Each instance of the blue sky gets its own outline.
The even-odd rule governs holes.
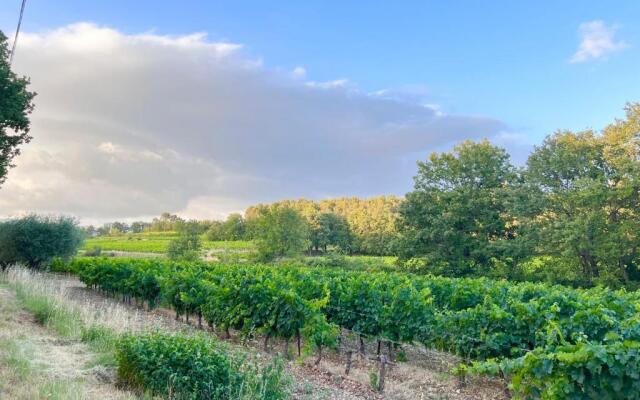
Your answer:
[[[427,100],[441,105],[446,111],[487,115],[503,120],[514,130],[531,136],[533,143],[551,131],[562,128],[579,129],[589,127],[599,128],[621,114],[624,102],[640,99],[640,2],[565,1],[525,2],[503,1],[462,1],[458,2],[318,1],[126,1],[122,0],[97,2],[28,0],[24,28],[28,31],[40,31],[80,21],[91,21],[131,33],[151,31],[161,34],[181,34],[206,31],[213,40],[221,39],[243,44],[247,52],[271,67],[289,69],[302,65],[310,79],[321,81],[347,79],[359,88],[369,91],[400,88],[418,88],[426,93]],[[619,27],[615,37],[630,45],[627,49],[599,60],[575,64],[568,62],[579,44],[578,28],[581,23],[596,20]],[[6,31],[14,26],[18,6],[3,3],[0,24]]]
[[[487,138],[508,148],[517,164],[523,163],[532,146],[557,129],[599,129],[623,115],[625,102],[640,101],[640,2],[558,1],[359,2],[123,1],[29,0],[14,65],[16,72],[32,77],[32,87],[39,93],[32,119],[34,140],[24,149],[0,195],[0,215],[36,212],[73,214],[88,222],[149,217],[164,211],[179,212],[188,217],[217,218],[259,202],[298,197],[319,198],[356,195],[403,194],[411,189],[416,162],[431,152],[445,150],[461,140]],[[11,35],[17,21],[19,1],[0,3],[0,28]]]

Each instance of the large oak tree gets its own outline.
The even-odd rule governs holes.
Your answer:
[[[400,213],[399,226],[404,235],[398,248],[401,259],[422,259],[438,273],[457,275],[475,274],[489,266],[493,258],[504,259],[509,256],[509,241],[514,238],[516,225],[508,210],[511,187],[517,180],[517,175],[505,150],[494,146],[485,140],[479,143],[467,141],[457,145],[451,153],[432,153],[428,160],[418,163],[418,173],[415,177],[414,191],[407,194],[405,202],[399,208]]]
[[[543,144],[535,149],[528,159],[525,179],[526,201],[521,202],[521,219],[526,228],[528,238],[533,241],[540,253],[570,258],[578,261],[585,278],[589,280],[605,275],[602,283],[619,280],[638,279],[638,250],[640,246],[640,104],[630,104],[626,110],[626,119],[617,121],[605,128],[601,134],[589,130],[575,133],[569,131],[559,132],[546,138]]]

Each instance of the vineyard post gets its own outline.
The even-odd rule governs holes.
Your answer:
[[[352,357],[353,351],[351,350],[347,350],[346,354],[347,356],[347,361],[345,371],[345,375],[349,375],[351,367]]]
[[[507,399],[511,399],[512,397],[511,393],[509,389],[509,382],[507,378],[504,373],[503,369],[501,368],[500,367],[499,374],[500,378],[503,380],[504,384],[504,392]]]
[[[466,386],[466,368],[459,371],[458,376],[458,386],[461,388],[467,387]]]
[[[322,345],[318,345],[318,355],[316,360],[315,363],[316,366],[320,364],[322,357]]]
[[[286,337],[284,345],[284,355],[286,360],[291,360],[289,348],[290,337]]]
[[[383,353],[380,357],[380,365],[378,383],[378,389],[379,393],[384,391],[386,370],[387,358]]]

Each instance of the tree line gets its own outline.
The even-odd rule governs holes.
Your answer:
[[[394,241],[398,238],[396,210],[403,200],[395,196],[380,196],[366,199],[350,197],[314,201],[305,199],[280,201],[268,205],[262,204],[250,207],[245,211],[245,218],[249,221],[259,221],[260,217],[275,209],[285,208],[293,210],[301,216],[308,226],[308,246],[311,251],[326,251],[330,248],[338,249],[346,253],[377,255],[388,255],[393,253]],[[258,229],[253,232],[253,237],[259,237],[261,232],[257,223]]]
[[[139,221],[128,224],[124,222],[109,222],[98,228],[91,226],[83,228],[88,236],[97,236],[149,232],[180,232],[184,230],[205,235],[208,240],[216,241],[255,240],[268,233],[262,218],[273,218],[269,224],[279,224],[277,219],[286,216],[278,214],[271,216],[270,211],[283,208],[290,209],[297,213],[305,225],[300,231],[303,235],[303,245],[298,247],[305,251],[319,253],[334,250],[351,254],[388,255],[393,253],[393,245],[398,236],[395,211],[402,201],[398,196],[381,196],[365,199],[354,197],[314,201],[305,199],[280,201],[270,204],[261,204],[249,207],[244,214],[232,213],[224,220],[186,220],[175,214],[165,212],[150,222]],[[292,219],[288,223],[296,223]]]

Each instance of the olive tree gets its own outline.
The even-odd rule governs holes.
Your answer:
[[[83,240],[84,236],[75,219],[68,217],[46,217],[34,215],[30,215],[25,217],[6,221],[0,223],[0,264],[3,269],[12,264],[24,264],[32,268],[48,268],[52,260],[57,257],[67,260],[76,254]]]

